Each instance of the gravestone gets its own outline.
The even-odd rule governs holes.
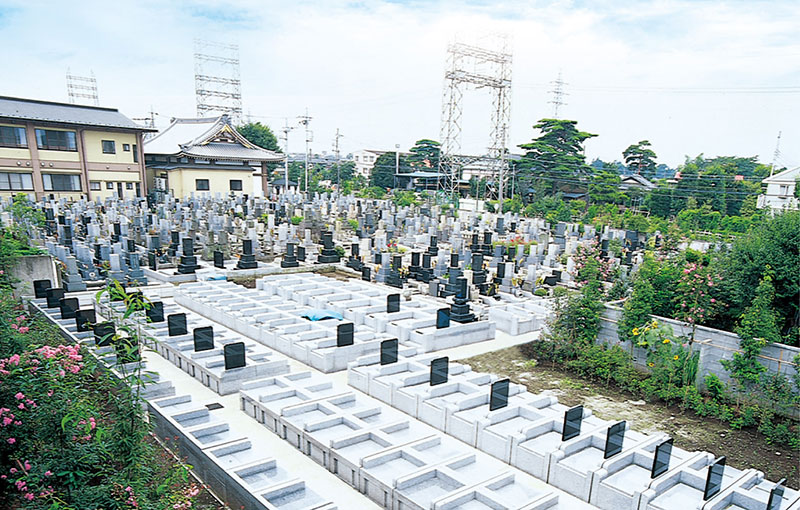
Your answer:
[[[34,294],[36,299],[46,298],[47,289],[52,287],[50,280],[34,280],[33,283]]]
[[[207,327],[195,328],[193,331],[193,337],[194,351],[198,352],[210,350],[214,349],[214,333],[212,325]]]
[[[450,309],[448,308],[437,309],[436,326],[437,329],[442,329],[450,327]]]
[[[781,504],[785,490],[785,486],[784,486],[787,479],[783,478],[778,481],[772,489],[771,489],[767,505],[766,510],[780,510]]]
[[[651,478],[655,478],[669,470],[670,461],[674,440],[673,438],[669,438],[657,446],[655,450],[653,464],[651,470]]]
[[[194,274],[200,267],[197,263],[197,258],[194,254],[193,238],[187,237],[182,240],[183,253],[180,258],[178,269],[178,274]]]
[[[324,232],[322,235],[322,239],[323,247],[317,261],[318,263],[323,264],[338,263],[341,258],[335,248],[333,242],[333,232]]]
[[[97,346],[100,347],[110,345],[113,337],[116,332],[115,326],[113,322],[107,322],[109,321],[95,324],[94,329],[94,339]]]
[[[57,287],[59,288],[50,288],[46,290],[46,297],[45,295],[47,301],[46,306],[48,308],[55,308],[59,306],[60,300],[64,297],[64,293],[65,293],[63,288]]]
[[[216,249],[213,253],[213,259],[214,267],[217,268],[221,269],[225,269],[224,259],[224,255],[221,251],[217,250]]]
[[[299,267],[299,263],[295,254],[295,244],[290,242],[286,244],[286,253],[283,258],[280,264],[282,268],[290,268]]]
[[[140,361],[140,355],[138,342],[134,339],[129,337],[119,337],[114,343],[114,348],[117,360],[117,363],[122,364],[134,363]]]
[[[342,347],[352,345],[354,344],[354,323],[345,323],[337,326],[337,347]]]
[[[245,351],[245,346],[244,342],[236,342],[225,345],[223,350],[225,370],[228,370],[245,367],[246,366]]]
[[[387,313],[395,313],[400,311],[400,294],[388,294],[387,297]]]
[[[624,439],[624,435],[626,427],[626,421],[621,421],[616,423],[608,428],[604,452],[604,459],[607,459],[621,452],[623,448]]]
[[[168,334],[170,337],[173,336],[185,335],[188,333],[185,313],[178,313],[176,314],[172,314],[167,317],[168,327]]]
[[[62,319],[74,319],[79,308],[79,300],[76,298],[61,298],[59,301],[60,314]]]
[[[146,315],[151,323],[159,323],[165,321],[164,315],[164,311],[163,302],[159,301],[151,302],[149,307],[146,311]]]
[[[430,386],[434,386],[446,383],[448,379],[449,363],[449,357],[441,357],[432,360],[430,367],[430,375],[429,380]]]
[[[461,277],[457,279],[458,288],[450,308],[451,310],[450,316],[451,320],[461,323],[466,323],[473,322],[475,318],[473,313],[470,310],[467,289],[467,282],[466,278]]]
[[[371,268],[367,266],[363,266],[361,270],[362,280],[365,281],[370,282],[371,280]]]
[[[76,327],[78,332],[87,332],[91,330],[93,325],[96,321],[96,315],[94,309],[87,309],[85,310],[78,310],[75,315]]]
[[[398,362],[398,349],[399,343],[397,338],[382,341],[380,345],[380,365],[386,365]]]
[[[727,457],[723,456],[718,459],[709,467],[706,481],[703,496],[703,501],[706,501],[719,493],[722,487],[723,475]]]
[[[506,407],[508,404],[510,380],[507,378],[496,381],[491,385],[489,410],[492,411]]]
[[[578,436],[580,434],[583,415],[583,407],[581,404],[570,409],[565,412],[562,433],[562,441],[566,441]]]
[[[243,252],[236,266],[236,269],[254,269],[258,267],[257,261],[256,261],[253,249],[253,241],[250,239],[244,239],[243,242]]]

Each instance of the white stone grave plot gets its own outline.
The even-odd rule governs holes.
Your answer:
[[[307,487],[301,473],[288,473],[280,466],[279,461],[267,455],[263,442],[256,437],[247,437],[233,430],[230,424],[215,417],[213,405],[193,404],[190,394],[149,402],[149,410],[154,417],[156,433],[162,437],[178,438],[179,448],[200,478],[208,483],[216,493],[225,495],[226,503],[240,507],[273,510],[283,508],[323,508],[331,510],[337,508],[330,501]]]
[[[718,498],[714,498],[713,504],[709,505],[710,510],[739,510],[756,508],[773,509],[778,508],[792,510],[800,509],[800,492],[784,487],[764,479],[755,478],[739,485],[735,485],[722,493]],[[769,503],[775,506],[770,507]]]
[[[546,322],[552,313],[550,305],[546,300],[535,298],[524,300],[515,300],[507,304],[503,304],[490,307],[488,313],[489,320],[497,324],[497,329],[514,336],[541,330],[545,327]]]

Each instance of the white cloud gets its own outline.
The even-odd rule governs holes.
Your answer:
[[[800,165],[799,93],[734,93],[730,90],[751,87],[800,86],[799,51],[795,28],[800,25],[800,5],[790,0],[774,2],[708,2],[659,0],[650,2],[355,2],[264,2],[251,0],[225,2],[138,2],[119,9],[100,2],[6,3],[0,5],[0,28],[15,50],[5,53],[0,82],[0,94],[66,100],[65,73],[67,67],[80,74],[95,71],[102,103],[117,107],[131,117],[141,117],[153,105],[164,125],[170,116],[194,116],[192,41],[195,36],[241,44],[244,110],[277,128],[287,116],[291,122],[308,107],[315,135],[314,150],[330,150],[334,130],[341,127],[345,152],[369,146],[389,149],[399,142],[404,149],[420,137],[438,138],[446,43],[457,33],[504,31],[513,37],[514,61],[511,142],[514,146],[532,138],[531,124],[553,112],[547,91],[561,69],[568,84],[563,116],[578,120],[581,128],[601,135],[587,144],[587,156],[618,160],[627,144],[649,138],[662,161],[675,166],[686,155],[757,155],[770,162],[778,130],[783,130],[783,163]],[[465,99],[463,148],[479,153],[488,145],[490,97],[484,92],[470,92]],[[301,147],[303,137],[297,130],[289,137],[292,151]],[[730,91],[724,94],[703,92],[709,89]]]

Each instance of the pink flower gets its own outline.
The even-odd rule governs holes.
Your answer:
[[[713,297],[710,301],[712,303],[716,303],[716,301]]]
[[[29,331],[29,327],[25,326],[21,326],[18,331],[23,334],[27,333]]]
[[[52,472],[49,470],[47,470],[44,474],[45,478],[46,477],[52,476]]]
[[[19,326],[16,324],[11,324],[11,328],[17,330]]]
[[[24,410],[25,410],[25,406],[24,403],[20,403],[18,406],[19,409]]]
[[[30,471],[31,470],[31,466],[29,462],[27,461],[24,462],[24,467],[26,471]]]
[[[33,493],[26,493],[24,497],[28,500],[30,501],[34,499],[34,497],[35,497]]]
[[[17,473],[17,469],[12,467],[9,471],[13,474]]]
[[[23,393],[19,392],[15,395],[15,397],[17,400],[21,400],[25,398],[25,395]]]

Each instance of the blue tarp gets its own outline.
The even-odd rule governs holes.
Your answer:
[[[306,318],[312,321],[316,321],[328,319],[332,319],[343,320],[343,316],[339,313],[335,311],[331,310],[321,309],[311,309],[301,314],[301,317]]]

